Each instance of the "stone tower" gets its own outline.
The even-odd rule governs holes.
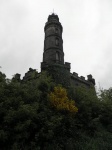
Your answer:
[[[64,64],[64,58],[63,45],[63,41],[62,36],[63,28],[61,24],[57,15],[53,13],[52,14],[48,16],[48,19],[45,25],[44,29],[45,35],[44,44],[43,61],[42,63],[41,61],[41,71],[47,71],[52,77],[52,78],[55,82],[55,83],[63,85],[63,86],[68,87],[71,85],[75,87],[80,86],[84,86],[87,88],[93,88],[94,90],[95,81],[92,75],[87,75],[88,79],[86,81],[85,77],[81,76],[79,77],[77,73],[73,72],[73,73],[74,74],[70,73],[70,63],[66,62]]]
[[[63,28],[60,22],[59,23],[59,19],[57,15],[53,13],[52,14],[48,16],[48,20],[45,25],[44,30],[45,34],[44,47],[43,58],[43,62],[41,64],[41,71],[45,70],[51,65],[55,64],[59,64],[63,66],[64,66],[70,70],[70,63],[65,63],[64,65],[64,58],[63,45],[63,41],[62,36]]]
[[[70,63],[66,62],[64,64],[64,58],[63,45],[63,41],[62,36],[63,28],[61,24],[57,15],[53,13],[52,14],[48,16],[48,19],[46,23],[44,28],[45,36],[44,43],[43,62],[41,62],[41,72],[46,71],[50,76],[56,84],[60,84],[65,87],[67,87],[67,88],[71,86],[74,87],[81,87],[83,86],[87,88],[88,89],[92,88],[95,94],[95,80],[90,73],[89,75],[88,75],[86,80],[84,76],[78,76],[78,72],[77,74],[76,72],[70,73]],[[35,79],[39,78],[41,74],[36,71],[36,69],[29,68],[29,70],[25,75],[23,78],[23,81],[35,81]],[[20,76],[20,74],[16,74],[13,80],[21,81]]]

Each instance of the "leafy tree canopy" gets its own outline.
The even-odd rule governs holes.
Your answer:
[[[88,90],[82,87],[77,88],[71,87],[65,89],[64,87],[60,86],[53,82],[51,78],[45,73],[43,73],[34,80],[31,80],[24,82],[17,80],[8,80],[4,74],[0,71],[0,150],[42,150],[46,149],[51,150],[74,150],[72,149],[81,150],[104,150],[108,150],[112,149],[112,89],[101,91],[100,98],[96,97],[96,96],[92,90]]]

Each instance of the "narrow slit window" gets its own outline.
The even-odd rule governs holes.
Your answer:
[[[60,62],[61,60],[61,56],[60,56],[59,52],[56,52],[56,61]]]
[[[55,33],[58,33],[58,28],[55,28]]]
[[[59,52],[56,52],[56,60],[59,61]]]
[[[59,46],[59,39],[57,37],[55,42],[56,46]]]

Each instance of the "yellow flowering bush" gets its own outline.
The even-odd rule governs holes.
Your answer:
[[[53,107],[54,107],[59,110],[63,110],[67,111],[71,113],[75,113],[78,112],[78,109],[75,105],[75,101],[73,100],[69,100],[69,98],[68,98],[66,89],[61,87],[62,86],[58,86],[54,88],[54,92],[51,92],[49,95],[49,99]]]

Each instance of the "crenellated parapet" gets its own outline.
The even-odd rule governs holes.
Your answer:
[[[48,19],[46,23],[45,24],[44,30],[46,33],[46,30],[50,27],[58,27],[56,28],[60,27],[61,32],[59,33],[62,33],[63,29],[63,28],[60,22],[59,23],[59,19],[58,15],[57,15],[53,13],[52,14],[48,16]]]
[[[20,76],[21,78],[21,74],[17,73],[13,76],[12,81],[19,81],[20,82],[21,81]]]
[[[95,85],[95,80],[90,73],[90,75],[87,75],[87,79],[84,79],[86,78],[82,76],[78,76],[78,73],[74,72],[70,74],[71,76],[71,85],[75,86],[79,86],[83,85],[87,87],[94,87]]]
[[[94,85],[95,85],[95,80],[92,76],[91,74],[86,76],[88,77],[88,80],[90,82]]]
[[[39,74],[36,70],[36,69],[29,68],[29,71],[25,73],[25,76],[23,77],[23,81],[28,81],[33,80],[37,78],[38,78]]]

